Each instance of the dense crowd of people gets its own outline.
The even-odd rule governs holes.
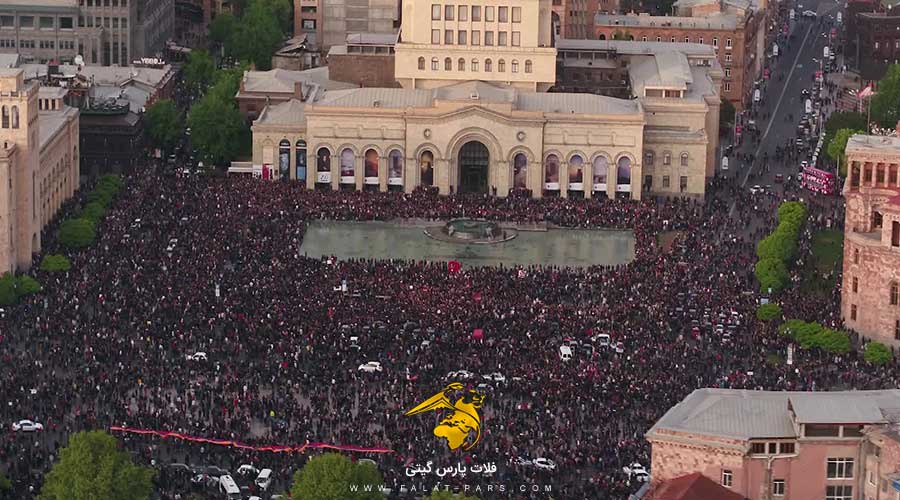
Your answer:
[[[478,377],[499,372],[506,382],[487,382],[482,442],[467,456],[473,461],[498,463],[499,471],[490,482],[516,485],[551,484],[561,498],[621,498],[636,488],[621,468],[636,461],[649,466],[649,451],[642,435],[666,410],[695,388],[708,386],[780,389],[879,387],[897,379],[864,368],[854,359],[821,359],[813,353],[798,353],[795,368],[770,363],[769,354],[785,350],[786,342],[756,323],[752,235],[754,210],[775,210],[775,195],[748,195],[731,180],[712,180],[708,200],[627,201],[512,198],[307,191],[294,184],[245,179],[171,178],[149,173],[133,177],[102,224],[96,245],[73,256],[72,270],[65,274],[36,273],[45,291],[8,310],[1,322],[0,422],[32,418],[46,425],[41,434],[4,433],[0,439],[0,463],[7,464],[19,498],[28,498],[70,432],[118,425],[261,443],[296,444],[312,441],[392,448],[395,453],[374,456],[389,488],[411,484],[402,467],[412,461],[456,460],[431,433],[432,419],[401,414],[446,385],[450,371],[468,370]],[[305,255],[301,246],[307,221],[320,218],[340,220],[448,219],[462,216],[586,228],[617,228],[634,230],[636,254],[631,264],[615,267],[466,267],[452,274],[445,263],[338,259]],[[236,468],[241,462],[273,467],[283,486],[305,457],[248,452],[191,443],[120,435],[142,461],[160,466],[174,461]],[[553,459],[556,472],[512,464],[516,457]],[[164,473],[160,490],[171,499],[186,484]],[[820,315],[799,297],[789,296],[791,314]],[[621,354],[594,341],[602,333],[625,347]],[[356,368],[367,361],[380,361],[384,371],[366,374]],[[575,359],[562,363],[558,346],[572,344]],[[739,209],[730,217],[726,200],[737,198]],[[728,335],[714,333],[716,324],[728,324]],[[661,234],[675,235],[671,244],[661,245]],[[208,360],[187,359],[196,352],[206,352]],[[823,217],[813,206],[813,227]],[[485,333],[480,341],[471,336],[476,327]]]

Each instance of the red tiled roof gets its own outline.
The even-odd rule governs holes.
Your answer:
[[[693,473],[671,479],[659,485],[649,496],[649,500],[745,500],[742,496],[730,490],[699,473]]]

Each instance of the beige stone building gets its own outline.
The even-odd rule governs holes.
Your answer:
[[[889,137],[856,135],[849,140],[846,149],[849,177],[845,184],[843,194],[846,201],[841,310],[845,325],[867,338],[877,340],[893,347],[900,347],[900,137]]]
[[[63,202],[73,195],[78,185],[78,151],[79,129],[78,111],[63,104],[63,92],[59,89],[41,89],[36,82],[25,83],[22,69],[1,69],[0,74],[0,166],[0,272],[29,269],[33,253],[41,247],[40,231],[50,221]]]
[[[550,37],[550,1],[503,3],[486,0],[465,5],[421,4],[406,0],[403,7],[403,29],[395,49],[395,80],[404,88],[365,88],[337,89],[333,82],[295,88],[292,82],[303,78],[276,77],[284,84],[259,82],[260,75],[251,72],[244,78],[256,88],[281,87],[253,124],[253,161],[243,169],[265,177],[298,179],[309,188],[410,191],[420,186],[433,186],[441,192],[484,192],[504,196],[517,189],[535,196],[592,197],[598,196],[642,198],[643,194],[703,197],[706,179],[713,174],[718,125],[720,68],[711,49],[705,57],[674,50],[664,44],[647,44],[641,54],[628,57],[630,98],[544,91],[556,82],[557,56]],[[238,98],[249,102],[245,84]]]

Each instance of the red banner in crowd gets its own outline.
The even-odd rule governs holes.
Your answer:
[[[309,449],[329,449],[341,451],[365,453],[393,453],[393,450],[385,448],[375,448],[350,445],[335,445],[317,442],[308,443],[301,446],[271,445],[258,446],[246,444],[236,441],[192,436],[174,432],[113,426],[109,429],[114,432],[119,432],[146,435],[153,435],[165,438],[173,438],[187,441],[212,444],[256,451],[273,452],[302,453]]]

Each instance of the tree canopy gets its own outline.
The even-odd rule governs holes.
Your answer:
[[[782,315],[782,308],[778,304],[772,303],[769,303],[761,305],[757,308],[756,316],[758,320],[768,322],[781,317]]]
[[[888,363],[893,357],[893,353],[888,347],[881,343],[872,341],[865,345],[864,358],[866,362],[876,365],[882,365]]]
[[[177,143],[183,132],[184,125],[181,113],[174,102],[169,99],[163,99],[156,102],[148,108],[146,113],[147,129],[148,134],[152,142],[158,147],[166,151],[171,150]]]
[[[846,176],[846,161],[844,161],[846,145],[850,137],[858,133],[866,133],[862,130],[859,130],[846,128],[842,128],[837,131],[827,145],[826,152],[831,159],[839,163],[840,167],[840,173],[842,176]]]
[[[116,439],[103,431],[85,431],[76,433],[70,436],[68,445],[61,450],[59,460],[45,477],[45,481],[38,498],[40,500],[148,500],[152,491],[152,479],[155,473],[152,469],[134,465],[128,453],[118,448]]]
[[[212,57],[206,50],[198,49],[189,53],[183,70],[186,83],[192,88],[199,88],[204,90],[213,82],[216,72],[216,64]]]
[[[219,16],[210,24],[210,39],[223,45],[226,55],[240,61],[252,62],[258,71],[271,69],[271,57],[292,31],[293,8],[291,0],[251,0],[233,9],[236,14]]]
[[[241,151],[241,145],[246,139],[249,133],[242,116],[234,103],[217,97],[208,96],[193,106],[188,119],[188,124],[192,130],[192,143],[200,153],[202,159],[208,164],[221,165],[235,157]]]
[[[880,126],[889,129],[894,129],[900,119],[900,64],[893,64],[889,66],[885,75],[878,83],[875,95],[871,97],[870,107],[872,120]]]
[[[720,107],[720,128],[728,128],[734,124],[736,114],[736,110],[733,104],[726,98],[722,97]]]
[[[291,498],[295,500],[381,500],[385,497],[380,490],[383,481],[381,474],[373,464],[367,463],[353,462],[345,456],[335,453],[327,453],[310,459],[303,468],[295,473],[291,490]]]

